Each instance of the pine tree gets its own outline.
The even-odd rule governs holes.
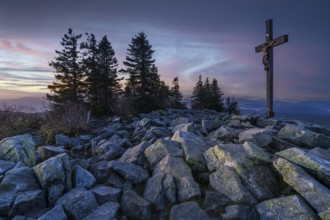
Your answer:
[[[161,82],[158,73],[158,71],[154,64],[156,60],[151,57],[154,52],[151,45],[150,45],[146,35],[142,32],[135,36],[132,40],[132,42],[127,50],[128,52],[126,57],[126,61],[122,63],[125,65],[126,69],[121,71],[129,74],[129,78],[126,85],[125,92],[127,96],[130,96],[133,103],[138,112],[147,112],[156,109],[160,107],[159,98],[159,87]]]
[[[203,107],[202,98],[203,100],[204,94],[204,86],[202,81],[202,77],[203,76],[199,75],[199,79],[194,88],[193,91],[192,99],[191,100],[192,104],[192,108],[195,109],[202,109]]]
[[[111,45],[106,36],[104,36],[98,44],[93,34],[87,34],[87,42],[83,42],[81,45],[81,49],[85,49],[84,53],[83,66],[87,76],[86,80],[87,88],[88,86],[87,92],[92,111],[94,115],[102,115],[111,113],[111,102],[114,102],[115,96],[120,90],[119,80],[117,76],[117,67],[118,65],[117,60],[115,57],[115,53]]]
[[[180,91],[179,81],[178,77],[175,77],[172,82],[172,86],[170,92],[170,97],[171,107],[174,108],[182,108],[184,107],[181,103],[183,96],[181,92]]]
[[[115,53],[110,42],[105,35],[101,40],[98,45],[98,52],[96,60],[97,62],[97,67],[100,74],[100,81],[99,81],[101,93],[100,96],[100,107],[104,108],[105,112],[111,112],[111,106],[115,100],[115,96],[120,92],[120,87],[119,80],[117,74],[117,67],[118,65],[117,60],[115,57]]]
[[[52,85],[48,85],[48,89],[55,94],[46,94],[47,99],[52,102],[56,105],[60,105],[66,102],[82,103],[84,98],[85,86],[83,81],[84,77],[79,60],[80,56],[80,53],[78,49],[78,40],[81,38],[82,34],[76,35],[74,34],[71,28],[67,32],[62,39],[61,45],[65,48],[60,51],[56,50],[55,49],[55,53],[59,56],[55,57],[55,61],[50,62],[49,65],[54,68],[56,73],[55,76],[56,81]]]
[[[211,109],[218,111],[224,111],[223,96],[224,95],[220,88],[218,84],[218,82],[215,78],[212,80],[212,84],[210,86],[210,96],[208,108]]]

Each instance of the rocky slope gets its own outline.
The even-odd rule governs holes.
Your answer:
[[[94,122],[95,129],[89,134],[73,137],[57,134],[55,146],[45,146],[41,138],[27,134],[3,139],[0,143],[0,219],[103,219],[280,219],[330,219],[330,130],[322,127],[285,119],[263,119],[256,116],[232,116],[212,111],[168,110],[127,118],[113,117],[102,123]]]

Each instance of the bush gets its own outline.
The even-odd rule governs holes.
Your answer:
[[[64,133],[70,135],[75,135],[81,133],[87,129],[90,118],[90,112],[88,108],[84,105],[70,102],[64,103],[66,104],[55,106],[50,104],[48,105],[44,105],[45,122],[41,128],[40,134],[47,137],[47,142],[52,142],[55,134],[60,133]]]
[[[0,140],[1,140],[6,137],[12,136],[29,132],[39,129],[42,123],[42,115],[41,113],[37,113],[34,109],[28,109],[23,107],[13,106],[9,106],[4,103],[0,106]]]

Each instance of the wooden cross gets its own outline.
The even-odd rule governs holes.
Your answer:
[[[277,38],[273,40],[273,36],[272,19],[270,19],[266,21],[266,43],[264,43],[254,48],[256,53],[263,52],[263,57],[262,61],[264,65],[264,68],[267,74],[267,105],[266,118],[270,118],[274,117],[273,106],[273,47],[275,47],[284,43],[288,42],[288,35],[284,35]]]

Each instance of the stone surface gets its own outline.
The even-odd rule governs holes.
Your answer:
[[[77,165],[73,168],[73,183],[74,187],[82,187],[88,189],[93,186],[96,182],[96,180],[94,176],[88,171],[82,168],[81,166]]]
[[[295,144],[308,148],[313,148],[318,147],[328,149],[330,148],[330,137],[323,134],[313,132],[300,126],[299,126],[288,124],[281,129],[278,135],[279,137],[289,141]]]
[[[208,147],[204,141],[199,137],[196,135],[192,133],[180,131],[176,131],[173,136],[172,140],[179,142],[184,152],[184,158],[192,170],[201,171],[205,171],[206,169],[206,165],[203,156],[204,151],[208,149]]]
[[[65,146],[69,145],[70,141],[70,138],[66,135],[60,134],[56,134],[55,137],[55,141],[57,146]]]
[[[310,207],[300,196],[296,195],[278,198],[265,201],[260,203],[256,206],[256,210],[261,220],[268,219],[302,219],[300,220],[307,219],[317,219],[316,215]]]
[[[265,147],[272,143],[272,130],[269,128],[259,129],[261,128],[251,128],[240,133],[239,136],[239,142],[242,143],[243,143],[247,141],[251,142],[259,147]]]
[[[278,158],[274,163],[274,166],[283,177],[284,181],[287,183],[305,199],[313,208],[319,212],[323,212],[330,209],[330,190],[326,187],[318,182],[305,171],[300,167],[282,158]]]
[[[173,177],[176,184],[177,193],[177,197],[180,202],[189,200],[190,199],[195,198],[200,196],[201,194],[199,187],[199,186],[195,181],[192,175],[191,176],[191,171],[189,167],[184,161],[182,158],[178,157],[174,157],[166,156],[155,166],[154,170],[153,175],[160,173],[170,174]]]
[[[15,163],[9,161],[1,160],[0,161],[0,175],[4,174],[6,171],[14,167]]]
[[[83,188],[74,188],[68,192],[56,202],[56,205],[62,205],[67,215],[68,219],[80,220],[87,216],[95,210],[98,206],[98,204],[93,193]]]
[[[46,206],[46,199],[45,192],[42,190],[35,190],[31,191],[19,192],[16,197],[11,209],[8,215],[10,217],[12,217],[16,215],[23,214],[33,209],[38,208],[45,208]]]
[[[314,148],[310,150],[309,151],[310,154],[313,154],[319,157],[328,161],[330,161],[330,151],[322,148],[317,147],[315,148]]]
[[[251,207],[247,205],[230,205],[225,208],[225,212],[222,215],[222,219],[225,220],[239,219],[250,220],[258,219],[257,215],[252,207]]]
[[[315,155],[301,149],[297,148],[291,148],[277,153],[277,155],[293,163],[305,168],[309,171],[315,174],[327,184],[327,186],[330,186],[330,161],[321,158]]]
[[[165,177],[165,174],[161,173],[159,173],[149,178],[146,184],[146,186],[144,192],[144,198],[150,202],[151,203],[155,205],[156,209],[160,210],[164,208],[165,204],[165,199],[163,185],[163,181]]]
[[[109,202],[111,202],[118,203],[122,190],[117,188],[102,185],[98,185],[90,189],[91,192],[93,192],[96,199],[99,204],[103,204]]]
[[[101,160],[111,160],[121,156],[124,153],[125,149],[118,145],[118,144],[111,141],[101,141],[99,144],[92,148],[92,153],[94,156],[98,156]]]
[[[247,189],[243,184],[241,180],[237,174],[229,168],[225,166],[223,166],[218,168],[216,172],[212,173],[210,176],[210,183],[213,188],[218,192],[225,195],[231,199],[232,201],[240,203],[254,204],[256,203],[256,199],[255,198]]]
[[[148,171],[137,165],[132,164],[130,163],[119,161],[110,161],[108,165],[108,167],[115,171],[123,177],[123,178],[132,183],[140,183],[146,180],[149,176]]]
[[[54,184],[59,185],[63,185],[65,189],[66,190],[70,190],[72,187],[72,170],[69,162],[69,158],[67,154],[64,153],[51,158],[33,167],[33,170],[42,188],[46,189],[49,187]]]
[[[7,191],[11,191],[12,190],[17,192],[21,192],[31,190],[35,190],[39,189],[39,185],[37,179],[36,179],[33,171],[32,168],[28,167],[15,167],[8,171],[7,171],[0,185],[0,189]]]
[[[43,215],[36,220],[39,220],[67,220],[67,217],[63,208],[61,205],[58,205],[56,206]]]
[[[105,183],[108,179],[110,176],[109,170],[108,167],[108,161],[104,160],[102,161],[98,161],[98,162],[93,164],[90,169],[89,171],[92,173],[95,178],[97,183]]]
[[[204,206],[206,211],[210,211],[215,210],[219,208],[224,207],[233,201],[225,195],[217,192],[210,191],[206,191],[205,194],[205,202]]]
[[[154,166],[162,160],[167,155],[175,157],[179,157],[183,156],[183,152],[181,148],[179,143],[175,141],[171,141],[162,139],[158,139],[156,142],[145,149],[144,153],[147,159],[152,166]]]
[[[104,204],[100,206],[90,214],[82,220],[112,220],[116,219],[118,208],[119,210],[120,205],[117,203],[111,202],[107,202],[109,203],[104,203]]]
[[[15,163],[20,161],[26,165],[31,167],[35,165],[36,163],[36,154],[35,143],[31,135],[25,134],[24,135],[20,135],[6,138],[0,141],[0,159],[8,161],[15,162]]]
[[[53,219],[60,220],[67,220],[67,218],[63,208],[61,205],[58,205],[56,206],[50,210],[40,217],[39,216],[38,220],[55,220]]]
[[[65,153],[65,150],[64,149],[60,147],[48,146],[42,146],[38,148],[38,152],[39,152],[42,159],[42,160],[46,160],[50,158],[59,154]]]
[[[203,119],[202,121],[202,125],[204,129],[205,129],[209,132],[214,130],[218,128],[222,125],[223,125],[223,121],[219,120],[215,120]]]
[[[201,219],[206,220],[210,220],[213,218],[210,218],[204,210],[200,208],[196,201],[192,201],[190,202],[186,202],[173,206],[171,210],[170,217],[171,220],[192,220]]]
[[[144,141],[139,144],[133,147],[126,150],[119,160],[120,161],[131,163],[142,166],[145,165],[146,158],[145,157],[144,152],[146,148],[150,146],[150,143],[146,141]]]
[[[121,202],[121,209],[123,213],[125,216],[134,218],[138,219],[142,219],[146,220],[150,219],[151,211],[150,203],[144,199],[140,197],[137,193],[131,190],[126,190],[123,194]]]

